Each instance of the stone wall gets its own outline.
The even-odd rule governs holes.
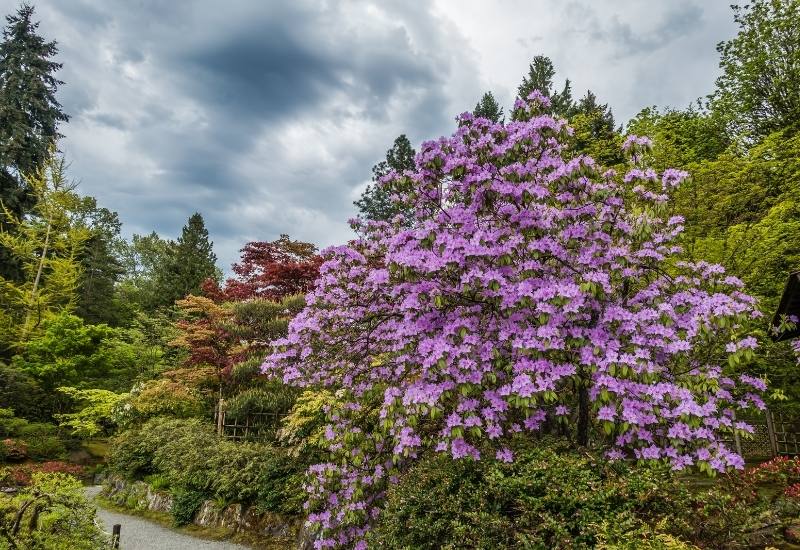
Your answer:
[[[312,543],[309,535],[303,527],[303,520],[275,514],[260,512],[253,506],[248,507],[237,503],[221,508],[212,500],[208,500],[203,503],[193,518],[194,525],[228,531],[233,535],[242,535],[247,539],[261,541],[268,547],[290,548],[305,550],[312,548]],[[103,481],[103,488],[101,495],[117,505],[136,511],[150,511],[169,514],[172,506],[173,497],[169,492],[153,490],[149,485],[141,481],[132,482],[116,476],[111,476]]]

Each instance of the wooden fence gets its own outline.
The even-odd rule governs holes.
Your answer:
[[[744,438],[736,436],[726,441],[731,446],[748,461],[755,461],[767,459],[779,456],[795,456],[800,455],[800,420],[767,410],[761,413],[749,415],[738,419],[751,425],[754,431],[751,437]]]
[[[800,420],[767,410],[757,414],[752,414],[738,419],[746,422],[752,426],[754,431],[751,437],[734,437],[723,441],[748,461],[766,460],[778,456],[800,456]],[[288,412],[255,412],[239,418],[226,414],[224,398],[220,400],[214,414],[218,435],[227,439],[245,441],[266,441],[274,439],[281,420]]]
[[[215,420],[218,436],[233,440],[248,441],[266,441],[274,439],[281,420],[288,412],[256,412],[246,415],[242,418],[235,417],[227,413],[224,399],[220,399],[215,412]]]

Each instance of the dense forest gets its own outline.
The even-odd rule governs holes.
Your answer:
[[[58,101],[58,43],[40,34],[34,8],[25,4],[6,18],[0,52],[0,461],[0,481],[19,492],[0,499],[0,548],[103,548],[103,536],[87,518],[93,513],[67,474],[104,472],[172,493],[174,523],[188,524],[205,499],[244,504],[288,518],[308,517],[318,547],[405,548],[761,548],[789,541],[800,520],[800,465],[781,458],[738,474],[744,463],[721,449],[717,436],[696,434],[728,427],[731,437],[752,437],[747,424],[723,420],[738,407],[800,417],[800,371],[792,342],[773,342],[773,317],[789,274],[800,269],[800,1],[756,0],[732,11],[740,32],[718,46],[720,73],[715,88],[686,108],[646,106],[630,121],[616,121],[610,106],[590,90],[576,92],[545,55],[535,56],[520,81],[516,105],[502,107],[490,91],[458,119],[453,137],[415,145],[401,134],[372,169],[372,182],[355,203],[354,241],[325,251],[284,234],[242,244],[240,259],[225,278],[201,213],[191,215],[175,239],[153,233],[123,238],[121,218],[79,188],[60,147],[69,116]],[[611,310],[661,304],[651,320],[639,308],[603,328],[612,334],[633,317],[652,335],[679,334],[652,355],[666,370],[618,366],[558,373],[586,348],[590,357],[630,351],[605,332],[586,332],[562,313],[598,302],[591,324]],[[666,409],[641,397],[642,384],[690,392],[700,408],[731,399],[730,413],[675,413],[667,436]],[[48,521],[74,527],[47,531],[36,517],[22,529],[16,511],[45,493],[51,495]],[[604,248],[628,250],[621,267],[581,262],[580,245],[552,245],[577,239],[607,243],[586,253],[599,263]],[[596,201],[620,208],[613,217],[566,223],[563,213]],[[464,374],[454,356],[467,347],[490,367],[477,381]],[[263,421],[243,438],[228,438],[224,420],[258,418]],[[520,377],[513,364],[549,362],[547,383]],[[722,480],[699,490],[675,473],[687,466]],[[553,201],[529,179],[550,169],[560,170]],[[548,281],[553,290],[510,296],[521,280]],[[518,357],[500,344],[512,336],[540,342]],[[522,315],[537,326],[490,329],[493,323]],[[692,323],[681,321],[687,309],[714,329],[694,336]],[[499,174],[526,192],[483,187]],[[629,430],[653,414],[659,428]],[[525,211],[551,221],[523,225]],[[664,289],[676,283],[698,303]],[[453,259],[467,240],[478,250]],[[527,247],[523,253],[508,244],[521,235]],[[560,356],[545,346],[564,337]],[[718,278],[717,263],[731,279]],[[479,246],[469,240],[484,230]]]

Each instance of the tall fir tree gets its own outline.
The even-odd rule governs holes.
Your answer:
[[[396,138],[392,147],[386,152],[386,159],[373,166],[372,184],[368,185],[358,201],[354,202],[362,216],[367,219],[377,221],[388,221],[395,217],[402,210],[393,203],[389,193],[377,183],[379,179],[393,171],[401,173],[406,170],[411,170],[415,168],[414,160],[416,153],[406,135],[403,134]]]
[[[530,65],[527,74],[518,88],[518,96],[524,100],[533,90],[538,90],[549,98],[551,102],[551,111],[553,115],[561,117],[568,118],[574,113],[575,105],[572,96],[570,79],[566,79],[563,90],[557,93],[554,89],[554,78],[556,71],[550,58],[540,55],[536,55]]]
[[[122,324],[130,315],[130,310],[121,303],[115,286],[125,272],[120,256],[122,241],[120,236],[121,224],[117,213],[98,206],[95,197],[82,197],[78,215],[78,222],[87,228],[90,235],[85,244],[79,259],[82,267],[82,274],[75,313],[90,324],[104,323],[114,326]]]
[[[503,110],[491,92],[486,92],[481,99],[476,105],[473,111],[473,115],[477,117],[482,117],[490,120],[493,122],[498,123],[503,120]]]
[[[63,82],[55,78],[54,74],[62,65],[51,60],[58,52],[55,41],[48,42],[37,34],[38,22],[33,21],[34,8],[23,3],[16,13],[6,17],[7,24],[3,31],[3,40],[0,44],[0,200],[7,212],[0,209],[0,229],[10,228],[7,213],[18,218],[33,209],[34,194],[25,181],[24,175],[32,175],[41,167],[47,158],[50,147],[59,137],[58,124],[69,120],[55,96],[57,89]],[[0,247],[0,275],[17,280],[23,276],[20,260],[13,257],[8,249]]]
[[[190,294],[200,294],[202,283],[210,278],[218,280],[220,276],[216,263],[217,258],[213,251],[213,244],[209,239],[209,235],[204,223],[203,217],[198,213],[194,213],[183,228],[181,237],[175,242],[170,244],[170,250],[165,262],[161,266],[156,268],[155,279],[155,284],[157,291],[153,297],[154,303],[148,305],[152,307],[169,306]]]

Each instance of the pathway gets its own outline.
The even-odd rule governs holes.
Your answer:
[[[249,550],[244,546],[227,542],[204,540],[171,530],[142,518],[110,511],[98,506],[98,518],[103,522],[105,531],[110,532],[114,524],[121,524],[121,550]],[[87,496],[92,499],[100,492],[101,486],[93,486],[86,489]]]

